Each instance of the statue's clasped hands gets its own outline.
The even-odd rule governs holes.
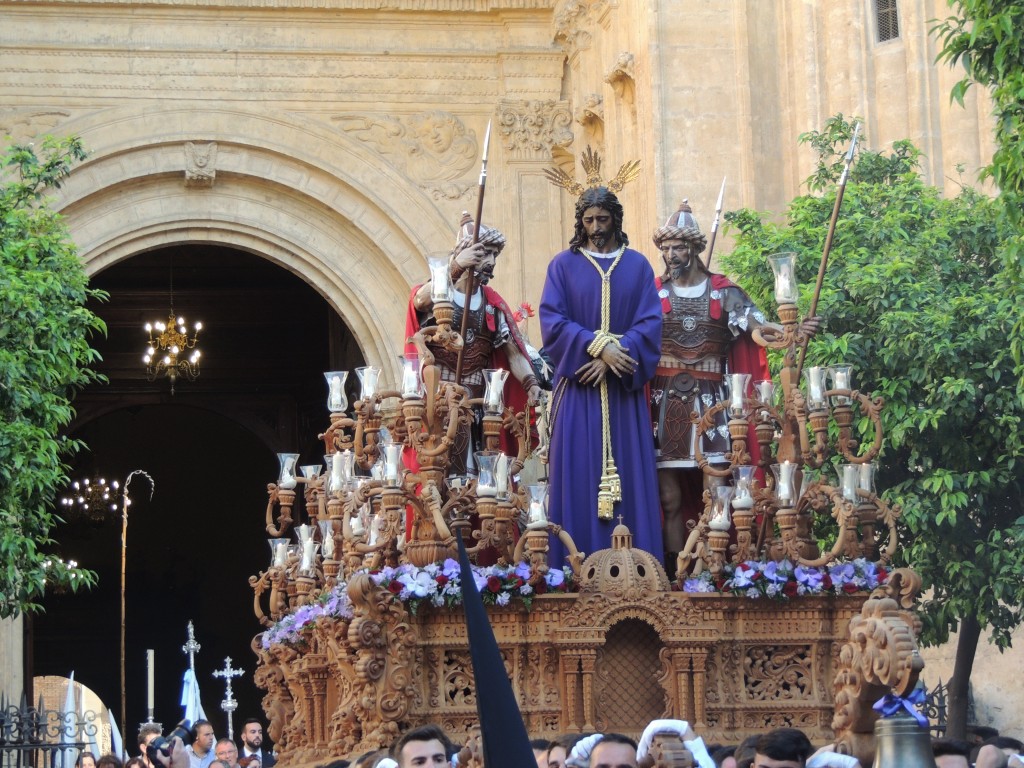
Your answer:
[[[596,386],[603,380],[609,370],[620,377],[634,373],[638,365],[637,361],[628,354],[628,349],[615,340],[607,343],[601,351],[599,356],[581,366],[576,372],[578,382],[583,385]]]

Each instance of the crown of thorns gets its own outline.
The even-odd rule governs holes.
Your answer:
[[[601,165],[601,156],[588,146],[581,155],[581,163],[586,174],[586,183],[582,184],[574,179],[560,168],[546,169],[544,173],[547,179],[553,184],[567,190],[576,196],[580,196],[588,189],[605,186],[613,192],[618,193],[625,185],[638,177],[640,172],[640,160],[634,160],[628,161],[622,165],[615,176],[606,183],[602,181],[600,173]]]

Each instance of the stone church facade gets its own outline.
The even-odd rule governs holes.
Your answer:
[[[461,211],[475,210],[483,139],[490,120],[492,129],[484,219],[509,237],[494,285],[511,302],[537,302],[549,256],[565,247],[572,225],[572,201],[542,176],[554,164],[576,175],[579,155],[588,144],[602,153],[606,178],[627,160],[640,159],[643,173],[622,195],[631,243],[651,253],[649,235],[685,196],[707,230],[723,176],[728,179],[725,207],[781,212],[811,171],[815,157],[795,139],[839,112],[864,116],[871,148],[909,137],[923,149],[926,181],[954,189],[960,163],[969,182],[993,152],[988,104],[972,89],[966,111],[948,101],[957,73],[935,63],[938,46],[928,33],[932,21],[949,13],[944,0],[376,0],[0,0],[0,132],[20,142],[48,134],[81,136],[89,154],[56,197],[89,275],[155,247],[214,242],[258,255],[302,277],[324,297],[352,331],[367,363],[389,367],[400,353],[408,288],[425,277],[426,256],[449,250]],[[17,633],[2,633],[7,659],[16,659]],[[16,670],[7,669],[9,690],[20,689]]]

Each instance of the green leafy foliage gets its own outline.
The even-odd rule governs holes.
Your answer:
[[[1024,165],[1024,5],[1018,0],[949,0],[956,14],[937,22],[933,28],[942,45],[938,60],[962,65],[966,75],[952,88],[951,98],[962,105],[970,86],[976,83],[986,89],[992,97],[996,149],[989,163],[982,171],[982,178],[991,179],[997,186],[1003,214],[1008,220],[1012,229],[1006,233],[1003,254],[1006,269],[1004,291],[1014,296],[1014,331],[1009,343],[1016,366],[1016,384],[1019,396],[1024,397],[1024,305]]]
[[[932,590],[922,607],[926,642],[943,642],[965,617],[975,616],[1000,648],[1009,645],[1011,631],[1021,623],[1024,600],[1024,527],[1021,520],[1024,483],[1024,403],[1015,386],[1012,345],[1019,342],[1014,298],[1006,293],[1007,267],[1002,250],[1009,233],[998,202],[967,187],[951,200],[922,182],[918,169],[919,151],[909,142],[896,142],[888,153],[861,151],[851,170],[817,309],[826,326],[808,348],[807,365],[845,363],[854,365],[856,387],[885,397],[884,424],[886,441],[877,482],[887,500],[903,506],[905,528],[902,555]],[[827,193],[794,198],[781,224],[746,209],[725,216],[738,234],[736,249],[722,260],[763,308],[773,307],[771,274],[765,256],[780,251],[796,251],[805,312],[814,286],[842,167],[841,159],[852,133],[852,124],[841,116],[831,119],[823,132],[800,137],[819,152],[818,168],[807,184]]]
[[[81,448],[76,441],[57,437],[73,416],[70,397],[98,376],[88,367],[99,358],[88,342],[93,333],[106,331],[102,321],[84,307],[89,297],[103,298],[101,293],[90,289],[75,249],[59,216],[46,206],[45,192],[61,183],[74,163],[86,157],[78,139],[46,139],[37,153],[32,146],[11,146],[2,159],[6,171],[0,190],[0,618],[36,610],[47,586],[74,590],[94,584],[95,574],[69,566],[44,551],[53,544],[49,534],[58,519],[53,512],[56,492],[68,482],[63,458]]]

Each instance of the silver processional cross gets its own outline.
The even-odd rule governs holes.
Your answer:
[[[226,689],[225,697],[220,704],[221,708],[227,715],[227,724],[228,738],[233,740],[233,713],[239,703],[233,698],[232,683],[232,678],[242,676],[245,670],[232,668],[231,657],[226,657],[224,668],[213,671],[213,676],[224,678]]]

